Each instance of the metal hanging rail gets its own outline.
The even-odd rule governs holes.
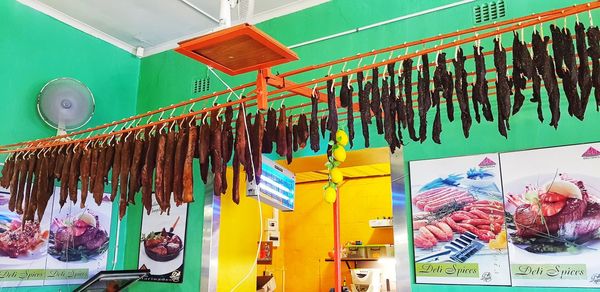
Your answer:
[[[68,134],[0,146],[0,154],[36,150],[49,147],[55,147],[97,140],[117,136],[166,123],[178,121],[229,106],[245,104],[247,106],[258,106],[263,110],[266,103],[297,95],[310,96],[308,91],[313,85],[323,101],[323,95],[319,91],[326,87],[317,84],[336,79],[363,71],[427,54],[459,46],[464,44],[518,30],[583,12],[592,10],[600,7],[600,2],[591,2],[584,4],[576,5],[566,8],[558,9],[467,29],[410,42],[336,60],[297,69],[277,75],[272,75],[268,69],[260,72],[256,82],[252,82],[175,104],[106,124]],[[300,83],[294,83],[284,78],[332,66],[367,57],[402,49],[439,41],[455,37],[459,38],[448,43],[436,45],[432,48],[426,48],[422,50],[367,65],[324,77]],[[153,117],[158,114],[164,115],[168,111],[174,112],[178,109],[185,110],[189,104],[191,110],[196,103],[242,90],[246,90],[251,87],[257,88],[250,92],[249,96],[238,100],[217,105],[162,120],[152,121]],[[278,88],[267,92],[260,92],[265,83]],[[150,117],[145,125],[139,125],[141,118]],[[93,133],[102,129],[104,133],[91,137]],[[476,35],[461,39],[467,33]],[[124,128],[114,131],[120,124]],[[106,133],[110,127],[114,127],[110,132]],[[334,82],[336,86],[342,82]],[[83,138],[84,133],[89,135]],[[357,79],[351,79],[352,83]],[[137,124],[133,126],[136,120]],[[64,140],[68,138],[73,140]]]

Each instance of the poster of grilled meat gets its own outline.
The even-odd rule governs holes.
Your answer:
[[[518,286],[585,287],[600,287],[600,188],[600,143],[596,143],[523,151],[501,154],[503,184],[512,278],[513,285]]]
[[[413,238],[416,283],[483,285],[511,285],[510,277],[503,203],[500,175],[500,167],[498,154],[485,154],[479,155],[417,161],[409,162]]]

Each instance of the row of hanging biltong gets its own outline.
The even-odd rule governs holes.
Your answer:
[[[458,103],[464,136],[468,138],[473,119],[471,113],[474,112],[476,122],[480,124],[482,117],[489,122],[494,120],[486,74],[485,54],[481,45],[475,45],[473,57],[475,65],[474,82],[468,83],[467,78],[468,74],[465,68],[466,57],[461,47],[456,47],[455,58],[451,60],[454,68],[454,75],[447,67],[446,53],[440,52],[436,55],[435,70],[431,79],[429,69],[429,60],[427,54],[422,55],[417,66],[417,102],[419,123],[417,131],[415,127],[412,92],[413,59],[402,60],[396,85],[394,63],[387,64],[387,77],[383,78],[380,85],[378,68],[372,69],[372,80],[365,82],[363,72],[357,73],[358,101],[363,135],[366,147],[370,147],[369,134],[369,126],[375,116],[377,134],[383,134],[392,151],[404,144],[403,140],[402,129],[407,129],[410,140],[424,142],[427,137],[427,114],[431,108],[436,108],[432,129],[432,138],[435,143],[441,143],[440,138],[442,127],[440,108],[442,97],[446,104],[446,116],[451,123],[454,119],[454,95]],[[553,56],[549,55],[547,48],[551,37],[544,37],[537,31],[532,32],[531,53],[526,43],[519,39],[519,34],[515,32],[512,49],[512,74],[508,75],[507,51],[502,45],[499,38],[495,38],[493,54],[496,77],[495,83],[497,104],[496,118],[499,133],[506,138],[510,129],[509,118],[519,112],[525,101],[524,91],[528,82],[532,82],[532,95],[531,102],[537,103],[537,113],[540,123],[544,121],[542,108],[541,89],[542,81],[548,96],[548,102],[551,115],[550,125],[557,128],[560,117],[560,92],[558,79],[562,79],[562,87],[568,103],[568,113],[582,121],[593,87],[597,110],[600,105],[600,30],[595,25],[587,29],[578,21],[575,26],[575,46],[570,30],[551,25]],[[348,127],[351,134],[351,144],[353,136],[352,106],[348,106]],[[343,106],[353,103],[344,103],[342,90],[340,97]],[[336,116],[335,112],[330,112],[329,117]],[[590,58],[592,66],[591,73],[589,67]],[[348,83],[346,78],[341,84]],[[469,98],[469,86],[472,90]]]

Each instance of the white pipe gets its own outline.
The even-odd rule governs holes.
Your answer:
[[[288,48],[292,49],[311,44],[319,42],[362,31],[381,26],[400,21],[431,13],[462,5],[474,2],[476,0],[463,0],[457,2],[425,10],[402,16],[387,20],[345,31],[311,40],[288,46]]]
[[[217,23],[220,23],[220,21],[216,18],[211,15],[192,3],[186,0],[178,0],[181,2],[185,4],[194,10],[200,13],[210,19]]]
[[[219,15],[220,19],[219,22],[220,26],[224,27],[226,28],[231,26],[231,7],[229,1],[230,0],[220,0],[220,11]]]

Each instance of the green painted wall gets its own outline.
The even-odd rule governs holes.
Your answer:
[[[70,77],[80,80],[88,86],[95,96],[96,111],[88,126],[94,126],[135,114],[137,97],[140,60],[132,55],[114,46],[62,23],[15,1],[0,1],[0,81],[0,108],[4,111],[0,117],[0,145],[56,135],[56,131],[45,124],[39,117],[35,106],[37,93],[46,82],[57,77]],[[48,286],[46,287],[3,288],[2,291],[71,291],[74,286]],[[112,240],[108,256],[110,268],[116,244]],[[127,232],[127,219],[124,219],[120,232],[122,238]],[[111,226],[111,239],[116,237],[117,224]],[[117,218],[116,207],[113,211],[113,218]],[[119,253],[121,258],[125,256],[122,248]],[[117,263],[116,268],[122,268],[121,264]]]
[[[404,155],[406,161],[490,152],[506,151],[539,147],[598,141],[600,137],[596,127],[600,121],[600,115],[594,112],[594,105],[588,107],[588,115],[584,122],[576,121],[563,111],[559,130],[548,127],[549,111],[545,110],[546,123],[540,124],[537,120],[534,104],[526,103],[521,112],[511,120],[512,129],[509,134],[509,139],[505,139],[498,134],[495,123],[484,123],[472,127],[470,139],[464,139],[459,120],[450,125],[444,118],[441,146],[428,141],[420,145],[413,142],[406,145]],[[361,26],[457,1],[382,1],[334,0],[328,3],[303,11],[262,23],[258,26],[286,45],[290,45]],[[354,54],[473,26],[472,3],[462,6],[402,21],[366,31],[294,49],[302,60],[274,69],[283,72],[293,68],[314,64]],[[161,106],[194,97],[191,91],[191,83],[194,78],[206,76],[207,72],[204,66],[174,52],[165,52],[142,60],[140,79],[138,111],[142,112]],[[506,0],[507,17],[512,18],[536,12],[586,2],[561,0],[541,1],[528,1]],[[425,292],[441,290],[467,292],[484,290],[493,292],[508,291],[554,291],[558,289],[458,286],[417,285],[413,283],[413,291]],[[232,86],[254,79],[253,74],[232,78],[221,74]],[[322,76],[327,73],[327,69],[301,76],[296,80],[305,80]],[[384,145],[383,137],[371,136],[372,147]],[[285,105],[291,105],[306,101],[305,97],[298,97],[286,100]],[[297,156],[312,155],[311,150],[303,150]],[[509,47],[513,37],[505,36],[504,43]],[[357,149],[362,147],[361,136],[357,133]],[[331,72],[339,72],[342,68],[336,65]],[[490,42],[483,42],[484,47],[491,49]],[[472,50],[470,46],[464,46],[468,55]],[[354,68],[357,62],[351,62],[347,68]],[[221,90],[223,86],[215,86],[211,91]],[[377,60],[388,58],[387,54],[383,56],[377,56]],[[574,20],[572,16],[568,21],[572,27]],[[584,289],[569,289],[569,291],[587,291]],[[212,78],[211,85],[217,84],[217,80]],[[394,57],[405,52],[394,52]],[[453,56],[453,51],[449,50],[449,57]],[[488,59],[488,68],[493,63]],[[430,122],[433,117],[432,111],[429,117]],[[528,28],[526,36],[532,32]],[[362,62],[372,62],[371,58]],[[204,105],[196,105],[197,110]],[[548,100],[543,97],[546,105]]]

